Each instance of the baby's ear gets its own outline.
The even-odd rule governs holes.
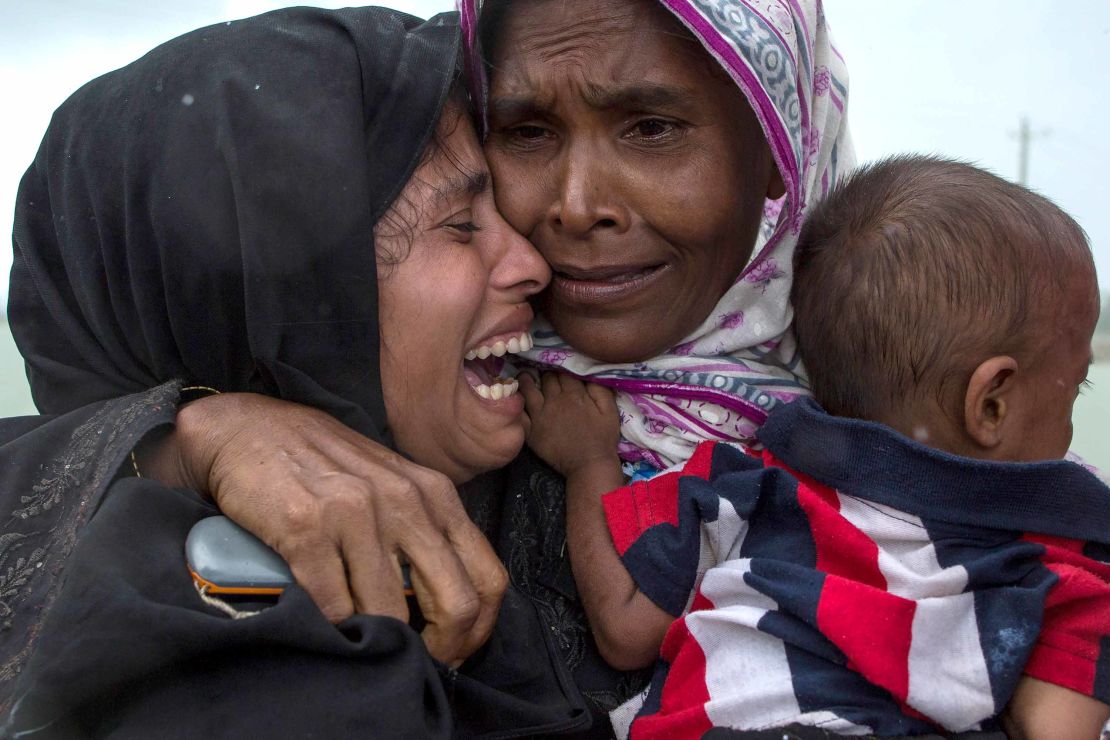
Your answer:
[[[964,409],[965,431],[976,444],[985,450],[993,450],[1002,444],[1007,417],[1011,412],[1014,399],[1013,395],[1018,369],[1018,362],[1011,356],[994,356],[981,363],[974,371],[966,389]]]

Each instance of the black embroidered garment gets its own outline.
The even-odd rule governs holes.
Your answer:
[[[178,391],[177,383],[171,382],[151,390],[99,404],[93,404],[57,417],[28,417],[0,420],[0,493],[3,503],[3,519],[0,523],[0,669],[0,697],[7,697],[27,660],[44,616],[52,604],[81,529],[98,506],[111,480],[141,436],[154,427],[172,422]]]
[[[182,383],[266,393],[322,408],[369,437],[388,442],[379,382],[373,225],[408,180],[432,132],[454,73],[459,31],[451,13],[424,24],[400,13],[370,8],[327,11],[300,8],[199,30],[161,46],[136,63],[89,83],[60,108],[19,191],[9,315],[42,417],[0,420],[0,734],[28,736],[254,736],[507,737],[583,731],[608,736],[607,722],[590,723],[592,713],[573,682],[583,675],[584,619],[569,599],[534,588],[550,569],[552,537],[537,542],[538,560],[513,551],[516,588],[507,593],[493,638],[458,672],[433,663],[415,631],[393,619],[359,616],[335,629],[297,587],[256,616],[236,620],[199,600],[182,561],[185,535],[195,522],[215,511],[195,494],[130,476],[127,455],[139,438],[159,425],[171,424]],[[489,514],[497,513],[506,477],[495,473],[483,485]],[[587,682],[592,696],[609,678]],[[504,522],[529,515],[512,507]]]
[[[566,516],[565,479],[526,447],[513,463],[502,472],[504,483],[498,494],[503,497],[498,506],[498,521],[486,523],[486,528],[509,572],[513,586],[532,600],[563,664],[567,667],[593,716],[593,726],[585,733],[592,737],[611,737],[608,713],[647,686],[652,669],[623,673],[608,666],[601,657],[589,629],[588,621],[575,584],[566,547]]]

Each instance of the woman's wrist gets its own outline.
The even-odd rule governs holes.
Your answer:
[[[174,426],[153,431],[141,440],[132,453],[132,462],[137,476],[151,478],[169,486],[189,488],[207,496],[210,470],[219,447],[215,440],[218,426],[209,401],[219,395],[219,391],[207,387],[190,386],[182,389],[182,399],[177,412]]]
[[[182,464],[174,428],[167,427],[151,431],[139,442],[131,453],[131,461],[136,476],[155,480],[168,486],[195,488],[194,482]]]

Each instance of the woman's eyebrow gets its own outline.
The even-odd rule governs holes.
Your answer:
[[[679,107],[691,105],[696,100],[696,94],[689,88],[651,83],[637,83],[621,86],[603,86],[591,84],[586,86],[582,94],[583,101],[590,107],[601,110],[636,110],[666,107]],[[533,95],[507,95],[493,98],[489,105],[494,116],[509,120],[520,120],[540,116],[552,107],[551,103],[545,102]]]
[[[604,110],[617,109],[639,109],[688,105],[694,101],[696,95],[688,88],[652,83],[638,83],[622,86],[587,85],[583,93],[583,99],[591,107]]]
[[[490,175],[488,171],[462,173],[461,176],[449,179],[446,183],[436,189],[436,199],[441,202],[449,202],[461,195],[474,196],[486,191],[490,185]]]
[[[534,117],[540,114],[545,108],[535,97],[527,95],[505,96],[492,98],[489,103],[492,115],[512,120],[516,120]]]

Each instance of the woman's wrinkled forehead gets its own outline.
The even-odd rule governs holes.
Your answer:
[[[569,13],[570,6],[560,3],[532,0],[526,3],[518,3],[508,17],[501,47],[513,46],[513,53],[522,54],[546,62],[560,60],[567,54],[576,55],[599,50],[609,43],[626,43],[628,36],[644,32],[641,24],[636,23],[639,2],[628,3],[627,7],[615,9],[595,6],[585,13]],[[588,57],[582,56],[576,60],[588,64]]]
[[[679,21],[654,0],[634,0],[619,3],[607,2],[591,3],[583,10],[582,4],[564,3],[551,0],[526,0],[508,4],[495,33],[488,40],[487,50],[494,69],[498,69],[507,58],[524,59],[538,65],[555,64],[570,67],[589,68],[599,54],[613,49],[632,50],[648,46],[654,51],[691,66],[695,72],[723,75],[723,71]],[[634,55],[628,55],[629,64],[621,76],[641,77],[650,72]]]
[[[514,119],[552,110],[571,99],[597,111],[638,111],[689,108],[708,96],[740,94],[727,74],[678,20],[653,0],[626,2],[566,3],[547,0],[530,0],[514,4],[500,25],[491,67],[496,90],[489,103],[490,114]]]

